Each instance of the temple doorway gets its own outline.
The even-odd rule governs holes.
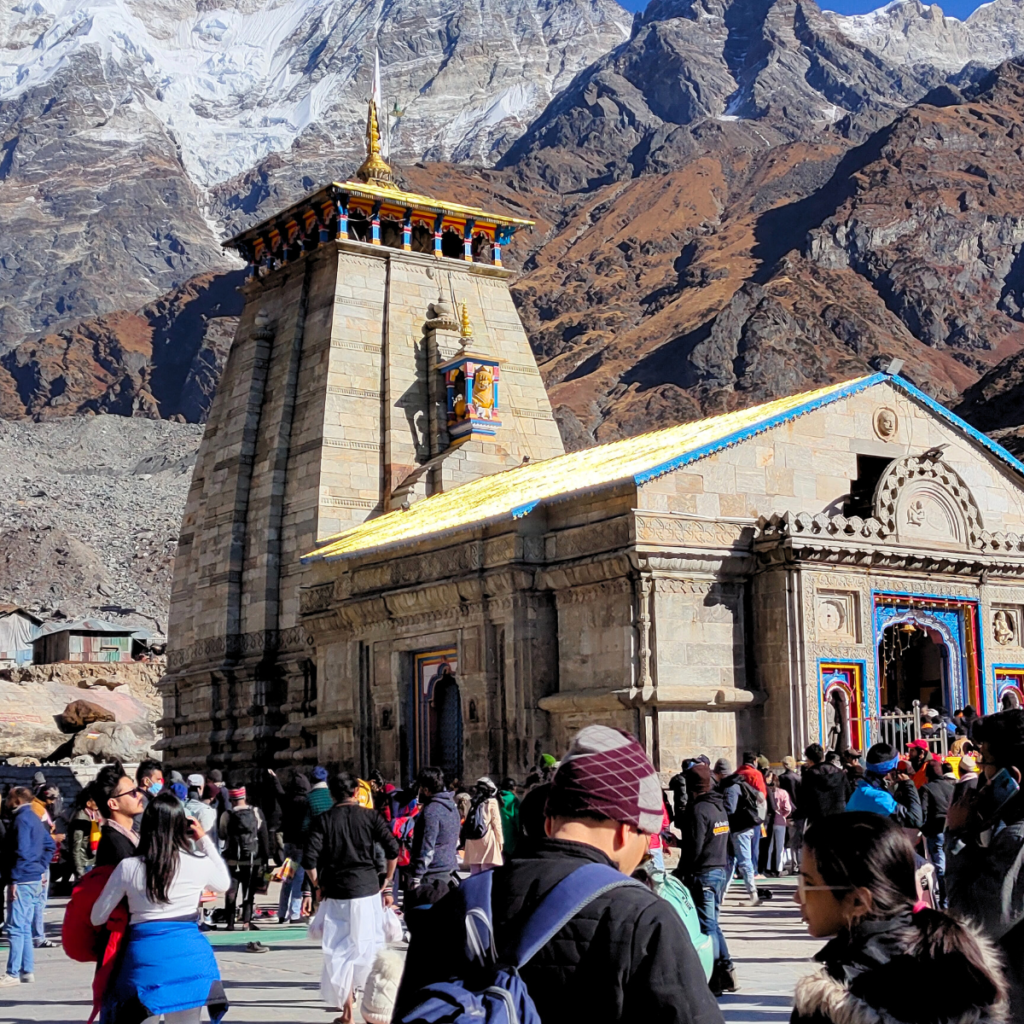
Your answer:
[[[463,769],[463,720],[461,691],[457,679],[457,653],[455,649],[419,653],[414,656],[414,678],[413,682],[415,725],[413,746],[408,766],[410,780],[424,766],[440,767],[448,778],[461,777]]]
[[[879,641],[878,656],[880,691],[880,702],[883,713],[897,710],[907,712],[911,711],[915,701],[934,709],[943,709],[952,713],[950,676],[949,649],[940,632],[926,623],[903,621],[886,627]]]

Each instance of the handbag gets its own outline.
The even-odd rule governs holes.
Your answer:
[[[384,938],[387,943],[396,943],[401,941],[403,937],[403,927],[397,909],[393,907],[384,907]]]

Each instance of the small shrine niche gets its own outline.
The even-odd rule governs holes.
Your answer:
[[[447,395],[447,427],[451,443],[456,444],[471,439],[493,438],[501,426],[499,409],[500,361],[474,350],[472,330],[467,307],[463,302],[460,327],[461,349],[455,357],[439,365],[438,370],[443,374]]]

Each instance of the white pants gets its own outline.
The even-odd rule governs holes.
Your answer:
[[[330,899],[324,900],[322,948],[323,964],[321,979],[321,997],[329,1007],[343,1008],[354,991],[364,987],[378,950],[385,946],[383,905],[379,893],[360,898],[347,900]]]

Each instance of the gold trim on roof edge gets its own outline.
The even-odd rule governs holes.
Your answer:
[[[302,558],[302,562],[334,560],[376,549],[415,542],[424,538],[525,514],[538,502],[582,493],[629,480],[669,461],[725,439],[739,431],[755,431],[762,423],[765,430],[775,425],[780,417],[872,379],[865,376],[750,408],[666,428],[492,474],[416,502],[406,510],[393,511],[367,521],[326,540]]]

